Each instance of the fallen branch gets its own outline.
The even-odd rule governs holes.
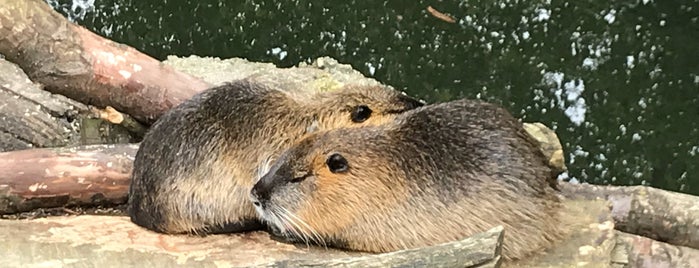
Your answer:
[[[617,248],[615,249],[617,257],[612,261],[619,267],[634,267],[643,268],[666,267],[695,267],[699,258],[699,250],[681,246],[672,245],[664,242],[656,241],[646,237],[616,231],[617,243]]]
[[[143,123],[151,123],[170,108],[211,85],[195,77],[179,72],[132,48],[103,38],[69,21],[42,0],[26,0],[20,1],[0,0],[0,54],[4,54],[8,60],[17,64],[26,72],[33,81],[44,84],[48,91],[66,96],[84,103],[101,107],[111,106],[134,117]]]
[[[426,9],[432,16],[446,22],[451,23],[456,23],[456,20],[451,16],[447,14],[441,12],[437,10],[430,6],[429,5]]]
[[[486,232],[477,234],[460,241],[451,242],[433,246],[399,251],[381,254],[321,260],[291,260],[277,261],[261,267],[483,267],[500,267],[501,260],[500,256],[503,237],[503,228],[499,226]]]
[[[699,249],[699,197],[642,186],[600,186],[584,184],[561,183],[561,188],[567,197],[579,199],[606,199],[612,203],[612,215],[615,222],[615,229],[628,233],[644,236],[656,240],[679,246],[684,246]]]
[[[95,118],[99,118],[116,125],[121,125],[136,137],[140,139],[144,136],[148,129],[133,118],[127,114],[121,113],[110,106],[108,106],[103,109],[99,109],[95,107],[90,107],[90,110]]]
[[[132,167],[132,161],[138,148],[136,144],[120,144],[118,145],[93,145],[77,147],[34,149],[0,153],[0,214],[16,213],[41,208],[61,207],[71,205],[110,205],[121,204],[126,201]]]
[[[10,62],[0,59],[0,114],[2,118],[0,122],[0,152],[5,151],[28,149],[36,147],[53,147],[77,144],[81,136],[77,129],[77,124],[87,110],[86,106],[59,95],[51,94],[43,90],[41,86],[30,81],[20,68]]]

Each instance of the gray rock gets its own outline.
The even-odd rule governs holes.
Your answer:
[[[420,258],[421,251],[402,251],[386,254],[374,255],[301,245],[299,246],[274,241],[265,232],[253,232],[240,234],[200,236],[178,235],[164,235],[146,230],[130,222],[126,216],[101,216],[83,215],[54,217],[31,220],[0,220],[0,253],[3,257],[3,267],[163,267],[184,266],[207,267],[237,267],[291,265],[324,266],[328,265],[339,266],[365,267],[370,263],[397,264],[411,262],[412,257],[428,266],[444,259],[459,260],[459,256],[472,256],[464,262],[475,261],[477,256],[482,262],[494,258],[502,238],[502,228],[497,228],[472,238],[443,245],[439,252],[450,252],[451,255],[430,259]],[[491,255],[468,255],[465,251],[477,245],[485,245]]]
[[[193,56],[183,57],[170,56],[163,62],[179,71],[192,75],[212,84],[217,85],[227,82],[248,77],[253,77],[271,86],[276,86],[289,90],[327,91],[336,89],[348,84],[382,86],[378,81],[366,77],[348,65],[341,64],[332,58],[326,57],[318,58],[310,65],[303,63],[297,67],[287,68],[278,68],[270,63],[262,63],[250,62],[244,59],[234,58],[222,60],[218,58]]]

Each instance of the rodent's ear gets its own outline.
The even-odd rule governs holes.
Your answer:
[[[420,107],[424,106],[425,104],[424,102],[413,98],[408,96],[403,93],[398,96],[399,101],[403,103],[405,106],[405,110],[411,110]]]
[[[356,123],[360,123],[365,121],[371,116],[372,112],[372,110],[366,105],[362,104],[354,107],[351,113],[351,120]]]
[[[333,153],[327,158],[326,163],[329,169],[332,173],[339,173],[346,172],[349,168],[347,160],[340,154],[338,153]]]

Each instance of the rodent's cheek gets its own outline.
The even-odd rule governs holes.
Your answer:
[[[389,122],[395,118],[395,114],[385,113],[377,113],[376,115],[372,116],[366,121],[365,120],[364,124],[374,126],[383,125]]]
[[[290,212],[295,213],[299,210],[299,204],[304,202],[305,199],[308,199],[307,195],[306,190],[308,184],[307,180],[312,178],[309,178],[304,181],[299,183],[288,183],[282,186],[276,188],[272,194],[270,199],[273,204],[279,207],[281,207]]]
[[[329,172],[321,172],[316,178],[315,183],[309,183],[305,189],[303,199],[298,203],[299,207],[299,211],[298,216],[309,224],[313,229],[322,234],[336,233],[348,227],[354,222],[357,217],[357,213],[361,212],[362,208],[360,203],[363,199],[360,189],[351,185],[351,178],[347,173],[341,174],[336,174]]]

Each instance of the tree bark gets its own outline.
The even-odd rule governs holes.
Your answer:
[[[399,251],[381,254],[335,259],[301,260],[288,260],[274,262],[261,267],[416,267],[478,267],[482,268],[489,267],[500,267],[501,261],[500,255],[504,229],[499,226],[488,231],[471,236],[463,240],[451,242],[433,246]]]
[[[661,267],[696,267],[699,263],[699,250],[692,248],[674,245],[658,241],[645,237],[616,231],[617,245],[617,258],[615,258],[614,263],[624,267],[650,268]]]
[[[80,137],[76,130],[79,127],[75,124],[79,121],[80,114],[87,112],[87,106],[58,95],[54,95],[42,90],[41,86],[32,82],[17,66],[7,61],[0,59],[0,114],[2,118],[0,122],[0,152],[5,151],[28,149],[34,147],[43,147],[62,146],[77,143]]]
[[[122,144],[118,145],[96,145],[48,149],[34,149],[0,153],[0,214],[16,213],[39,208],[59,207],[73,205],[82,205],[86,206],[122,204],[126,201],[132,168],[132,161],[138,147],[134,144]]]
[[[0,0],[0,54],[4,54],[8,60],[18,64],[29,76],[33,81],[44,84],[48,91],[66,96],[84,103],[101,107],[111,106],[147,124],[151,123],[164,112],[200,91],[210,87],[210,84],[192,76],[179,72],[132,48],[103,38],[83,28],[68,21],[42,0]]]
[[[606,199],[612,204],[612,214],[617,230],[642,236],[680,246],[684,246],[699,249],[699,197],[642,186],[600,186],[584,184],[561,183],[562,189],[565,195],[571,198],[594,199]]]
[[[94,107],[89,107],[83,104],[60,95],[44,91],[42,85],[33,83],[18,66],[5,60],[0,59],[0,113],[2,117],[0,121],[0,152],[36,148],[112,143],[127,143],[139,141],[145,131],[136,121],[112,109],[100,110]]]

